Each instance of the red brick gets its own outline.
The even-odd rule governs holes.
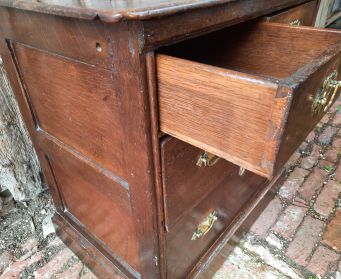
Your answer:
[[[338,199],[338,197],[341,191],[341,184],[335,181],[331,180],[330,180],[324,187],[321,192],[317,198],[316,203],[314,206],[315,211],[319,213],[320,215],[324,217],[328,217],[335,205]]]
[[[98,277],[97,277],[90,271],[81,276],[81,279],[98,279]],[[114,275],[113,279],[124,279],[126,278],[118,274],[117,274],[115,275]]]
[[[79,279],[81,275],[80,274],[83,268],[83,264],[80,262],[67,269],[61,273],[56,274],[55,279]]]
[[[335,172],[334,180],[339,181],[337,182],[341,183],[341,165],[339,165]]]
[[[312,197],[315,193],[318,190],[322,188],[325,177],[327,174],[327,172],[318,168],[315,168],[305,181],[302,186],[298,191],[302,198],[309,202]]]
[[[296,196],[292,202],[292,206],[293,205],[305,208],[309,208],[309,203],[304,200],[301,198],[297,196]]]
[[[339,97],[334,103],[332,107],[330,109],[331,112],[338,112],[339,110],[339,108],[338,108],[341,104],[341,98]]]
[[[289,176],[283,184],[279,190],[279,195],[284,198],[291,200],[292,200],[295,194],[303,182],[305,177],[310,173],[306,170],[301,168],[295,168],[294,170]]]
[[[37,240],[33,238],[29,238],[24,244],[23,243],[22,250],[26,252],[25,254],[20,257],[20,260],[24,260],[32,256],[32,254],[36,253],[38,250],[38,246],[39,244]]]
[[[316,163],[320,156],[320,151],[318,146],[316,145],[314,145],[312,150],[309,156],[305,157],[301,159],[301,163],[300,166],[305,169],[311,169]]]
[[[333,163],[337,161],[339,152],[336,149],[332,148],[333,149],[329,149],[324,155],[325,159],[328,161]]]
[[[340,208],[336,210],[335,215],[335,216],[328,225],[325,234],[324,234],[322,242],[332,248],[338,252],[341,252],[341,208]]]
[[[8,279],[19,278],[20,273],[27,267],[43,259],[43,253],[41,252],[39,252],[35,254],[30,258],[24,260],[20,260],[15,262],[8,267],[7,268],[1,276],[1,279]]]
[[[329,145],[331,142],[333,137],[337,130],[335,127],[327,126],[324,130],[320,135],[318,138],[318,142],[323,145]]]
[[[332,146],[339,154],[341,151],[341,138],[335,138],[332,144]]]
[[[293,241],[289,245],[286,255],[290,258],[295,261],[299,264],[303,266],[307,265],[307,258],[311,253],[314,247],[316,242],[318,241],[319,235],[322,230],[323,226],[323,222],[319,220],[313,218],[308,215],[304,220],[295,237]]]
[[[37,247],[38,245],[38,241],[36,239],[32,238],[29,239],[23,244],[22,249],[25,250],[30,251]]]
[[[65,247],[65,245],[59,237],[55,237],[52,241],[48,243],[47,247],[58,246],[60,246],[64,245]]]
[[[301,222],[307,210],[306,208],[290,205],[285,210],[282,214],[279,219],[272,228],[271,230],[277,233],[283,237],[287,239],[288,239],[292,238],[297,228]]]
[[[319,163],[319,167],[327,171],[328,172],[333,172],[335,167],[330,161],[325,160],[321,160]]]
[[[337,113],[334,118],[333,120],[333,124],[338,127],[340,127],[341,125],[341,114],[339,113]]]
[[[337,268],[337,262],[339,258],[339,255],[325,247],[321,246],[319,246],[314,253],[312,258],[309,263],[307,267],[311,272],[320,275],[324,277],[329,267],[335,272]]]
[[[275,197],[264,210],[257,219],[250,229],[250,231],[260,236],[264,236],[268,230],[273,224],[279,215],[282,209],[282,205],[280,199],[277,197]]]
[[[287,163],[286,162],[286,166],[291,166],[296,164],[301,155],[297,150],[289,159]]]
[[[61,269],[69,260],[73,255],[72,251],[67,248],[64,248],[64,249],[57,253],[47,264],[36,271],[34,272],[35,278],[36,279],[47,279],[51,278],[54,274],[61,270]]]
[[[4,251],[0,256],[0,273],[1,275],[3,271],[12,263],[13,259],[13,255],[8,251]]]
[[[308,136],[307,135],[306,141],[309,142],[313,141],[315,137],[315,132],[313,131],[311,131]]]
[[[81,279],[97,279],[97,277],[90,271],[81,276]],[[117,279],[119,278],[118,276]]]
[[[300,153],[305,153],[306,149],[307,151],[308,143],[307,142],[303,142],[299,147],[298,149]]]
[[[330,117],[328,113],[319,121],[324,124],[325,124],[329,121],[329,117]]]

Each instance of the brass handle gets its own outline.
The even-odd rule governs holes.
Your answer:
[[[295,26],[300,26],[301,24],[301,23],[300,19],[296,19],[292,21],[291,20],[290,25]]]
[[[338,73],[336,70],[326,77],[321,88],[315,96],[313,102],[312,107],[314,114],[318,114],[322,112],[326,112],[330,107],[332,105],[335,98],[337,94],[338,89],[341,85],[341,81],[337,81]]]
[[[243,176],[245,173],[245,168],[241,167],[239,169],[239,176]]]
[[[196,164],[197,166],[202,167],[209,167],[215,165],[219,160],[221,158],[210,153],[205,151],[205,152],[201,154]]]
[[[195,231],[192,236],[191,240],[195,240],[200,238],[207,234],[213,226],[215,222],[216,221],[218,220],[217,213],[214,211],[213,211],[204,219],[202,223],[200,223]]]

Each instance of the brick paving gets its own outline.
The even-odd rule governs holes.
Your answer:
[[[224,256],[223,264],[219,268],[211,277],[215,279],[244,278],[328,278],[341,279],[341,168],[339,164],[341,152],[341,97],[327,115],[308,136],[306,140],[292,157],[287,166],[287,176],[276,195],[241,240],[235,243],[235,248]]]
[[[246,278],[328,278],[341,279],[341,168],[339,162],[341,151],[341,97],[313,132],[309,134],[306,140],[292,157],[287,167],[287,177],[275,197],[264,210],[257,220],[238,242],[232,240],[220,254],[219,259],[223,258],[218,268],[208,277],[213,279]],[[0,241],[0,279],[27,278],[44,278],[97,279],[62,242],[52,233],[45,237],[37,224],[27,226],[28,230],[35,229],[38,233],[29,232],[17,248],[8,244],[11,249],[1,249],[1,238]],[[6,225],[6,229],[15,229],[22,227],[20,221],[28,222],[23,215],[23,220],[16,220],[11,224]],[[2,222],[6,222],[5,215]]]

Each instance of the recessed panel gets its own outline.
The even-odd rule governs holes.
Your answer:
[[[130,199],[130,193],[124,181],[115,180],[109,177],[99,170],[90,166],[85,162],[52,143],[53,147],[49,148],[48,156],[52,170],[66,210],[73,215],[82,226],[96,238],[103,242],[113,253],[126,261],[136,270],[138,270],[138,249]]]
[[[124,176],[123,163],[123,142],[120,106],[120,93],[115,88],[115,82],[110,71],[45,52],[19,44],[15,44],[14,49],[20,73],[27,93],[31,108],[39,128],[56,138],[117,175]]]

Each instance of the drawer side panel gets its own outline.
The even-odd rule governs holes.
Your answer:
[[[264,175],[268,172],[268,165],[262,166],[263,156],[268,135],[268,127],[277,87],[276,85],[261,79],[256,79],[251,76],[210,66],[189,61],[164,55],[158,55],[157,60],[158,89],[159,94],[160,126],[162,131],[221,157],[256,173]]]

